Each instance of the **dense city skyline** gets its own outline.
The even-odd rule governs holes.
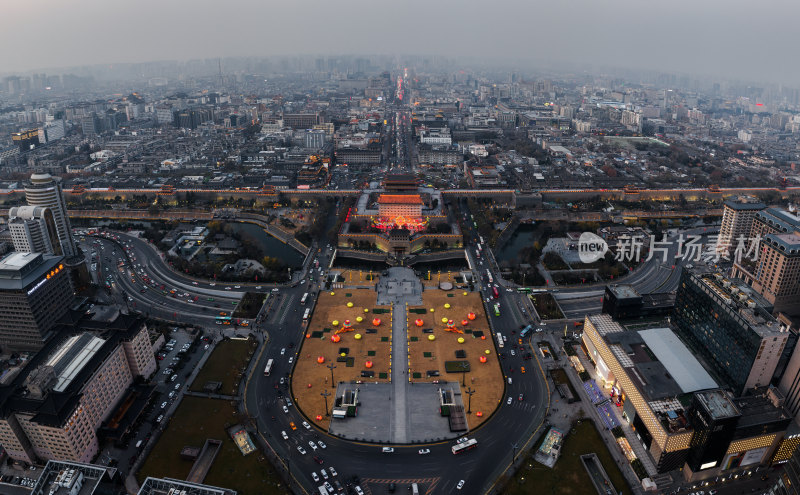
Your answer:
[[[475,2],[414,2],[393,6],[360,1],[251,4],[240,0],[228,1],[221,12],[219,5],[206,0],[163,3],[150,0],[111,8],[96,0],[82,0],[65,4],[54,4],[36,11],[36,36],[31,36],[30,25],[16,21],[31,14],[29,4],[7,4],[0,26],[0,45],[11,47],[25,40],[26,50],[6,50],[0,64],[0,72],[9,73],[60,67],[221,57],[293,55],[372,54],[392,55],[419,54],[448,57],[469,57],[520,64],[520,70],[565,66],[590,71],[605,67],[673,72],[789,84],[800,84],[800,69],[792,61],[792,24],[800,13],[797,6],[785,1],[762,2],[754,12],[749,1],[695,3],[683,0],[641,9],[632,1],[595,2],[587,0],[547,5],[524,2],[504,2],[487,15],[485,5]]]

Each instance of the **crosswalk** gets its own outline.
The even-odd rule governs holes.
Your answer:
[[[409,486],[413,483],[418,483],[420,490],[424,490],[425,495],[430,495],[441,480],[441,477],[435,477],[431,478],[361,478],[361,487],[367,495],[373,495],[372,488],[378,490],[377,493],[384,493],[386,488],[382,485],[388,485],[392,483],[398,486],[405,485]]]

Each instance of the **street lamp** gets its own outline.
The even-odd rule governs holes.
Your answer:
[[[326,388],[324,391],[319,394],[324,397],[325,403],[325,415],[329,417],[328,406],[328,398],[331,394],[330,393]]]
[[[333,371],[337,366],[332,363],[334,362],[332,362],[325,366],[329,369],[330,369],[331,375],[331,386],[333,386],[334,382],[334,376]]]
[[[516,443],[514,443],[511,445],[512,449],[512,464],[514,464],[516,459],[516,453],[518,448],[518,444]]]
[[[467,414],[471,414],[471,400],[472,396],[476,391],[468,387],[465,391],[465,392],[468,396],[468,409]]]

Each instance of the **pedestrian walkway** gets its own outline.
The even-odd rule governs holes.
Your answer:
[[[405,303],[393,303],[392,332],[391,378],[393,393],[391,407],[393,411],[390,438],[392,443],[408,443],[408,417],[406,404],[407,398],[408,376],[407,377],[408,348],[406,310]]]

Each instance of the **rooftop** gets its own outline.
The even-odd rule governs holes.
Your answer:
[[[49,460],[43,470],[30,495],[92,495],[96,493],[123,493],[113,491],[113,486],[119,486],[118,471],[114,468],[98,465],[64,461]],[[79,490],[71,493],[80,477],[83,484]]]
[[[689,350],[669,328],[655,328],[637,332],[639,334],[658,360],[663,364],[667,371],[678,385],[683,393],[687,393],[705,389],[714,388],[718,386]]]
[[[615,284],[608,286],[609,290],[619,299],[641,298],[641,296],[632,285],[624,284]]]
[[[762,338],[776,336],[781,333],[779,323],[771,314],[772,306],[749,286],[738,279],[728,279],[719,273],[707,271],[703,268],[696,268],[688,273],[690,277],[696,280],[699,287],[713,298],[718,300],[722,306],[726,306],[734,310],[735,316],[741,320],[741,324],[747,326]]]
[[[726,206],[735,210],[762,210],[766,208],[765,204],[758,202],[746,202],[731,200],[729,200],[724,202],[725,206]]]
[[[421,197],[417,194],[402,195],[380,194],[378,201],[379,204],[398,204],[421,205],[423,204]]]
[[[0,260],[0,290],[20,290],[39,280],[49,272],[58,267],[64,257],[45,255],[38,253],[12,252]]]
[[[777,234],[769,234],[764,237],[765,242],[769,243],[785,254],[790,255],[800,255],[800,230],[789,233]]]
[[[697,392],[695,396],[710,415],[712,419],[717,420],[727,418],[735,417],[741,414],[730,398],[727,392],[720,389]]]

